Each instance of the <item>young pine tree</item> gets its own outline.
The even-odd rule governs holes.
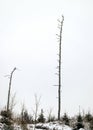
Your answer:
[[[43,109],[41,109],[41,112],[38,118],[38,122],[44,123],[45,121],[44,112],[43,114]]]
[[[79,114],[77,117],[77,122],[76,127],[77,129],[84,128],[83,121],[83,119],[80,113]]]
[[[8,111],[6,110],[2,110],[0,114],[2,117],[0,120],[0,122],[4,124],[4,129],[7,130],[5,129],[9,130],[13,130],[13,122],[12,113],[9,109]]]
[[[67,114],[65,112],[63,118],[62,116],[62,121],[63,121],[65,125],[69,125],[69,119]]]

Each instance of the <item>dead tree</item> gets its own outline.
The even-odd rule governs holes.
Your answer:
[[[51,107],[48,112],[48,116],[47,119],[48,117],[48,122],[52,122],[50,121],[55,117],[52,115],[53,109]]]
[[[8,95],[7,104],[7,113],[9,111],[10,107],[10,98],[11,86],[12,78],[13,74],[16,69],[16,66],[12,71],[9,78],[9,80],[10,78],[9,83]]]
[[[10,106],[9,108],[12,113],[13,111],[13,110],[16,104],[15,97],[16,97],[16,93],[14,93],[11,98],[10,103],[9,107]]]
[[[62,20],[60,20],[62,21],[58,20],[59,24],[58,28],[60,29],[60,33],[56,35],[58,36],[57,37],[59,41],[58,40],[59,44],[59,50],[58,57],[59,55],[58,64],[58,120],[60,120],[61,104],[61,64],[62,66],[61,61],[61,52],[62,48],[61,50],[62,42],[62,30],[64,18],[64,16],[62,16]]]
[[[35,95],[35,107],[34,114],[35,118],[34,121],[34,130],[35,130],[37,119],[38,110],[40,103],[40,101],[41,97],[38,98],[36,94]]]

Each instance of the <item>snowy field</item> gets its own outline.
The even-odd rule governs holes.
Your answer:
[[[36,130],[42,130],[42,129],[45,130],[45,129],[50,130],[72,130],[69,126],[56,124],[50,123],[46,123],[42,124],[40,123],[35,126],[37,127]],[[28,130],[34,130],[34,125],[30,124],[28,124],[27,128],[28,126]],[[18,129],[18,126],[16,126],[15,130],[21,130],[20,125]],[[40,128],[41,126],[41,129]]]
[[[35,130],[72,130],[72,128],[66,125],[61,124],[57,123],[39,123],[36,125],[36,129]],[[28,124],[27,126],[28,130],[34,130],[34,126],[33,124]],[[15,123],[14,128],[14,130],[22,130],[20,125],[16,125]],[[1,122],[0,124],[0,130],[4,130],[3,127],[4,126]],[[78,130],[85,130],[81,128],[81,129]]]

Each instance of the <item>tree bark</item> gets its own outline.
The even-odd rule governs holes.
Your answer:
[[[10,105],[9,107],[10,103],[10,98],[11,86],[12,78],[13,74],[16,69],[16,66],[11,73],[10,75],[9,86],[8,93],[7,106],[7,112],[8,112],[10,108],[9,109]]]
[[[58,120],[60,120],[61,106],[61,52],[62,38],[62,30],[64,18],[64,16],[62,16],[62,21],[60,23],[60,29],[59,42],[59,63],[58,70],[59,68],[58,73],[58,78],[59,82],[58,87]]]

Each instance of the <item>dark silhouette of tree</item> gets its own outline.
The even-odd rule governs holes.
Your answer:
[[[29,130],[27,128],[27,124],[29,121],[29,116],[27,110],[25,108],[24,104],[22,104],[21,114],[20,117],[20,121],[22,130]]]
[[[77,122],[82,122],[83,120],[81,115],[80,113],[77,117]]]
[[[90,122],[92,119],[93,118],[91,114],[90,113],[89,111],[85,116],[84,119],[86,122]]]
[[[80,113],[79,114],[77,117],[76,129],[84,128],[83,121],[83,119]]]
[[[69,119],[66,113],[65,112],[63,118],[62,116],[62,121],[63,121],[65,125],[69,125]]]
[[[43,114],[43,109],[41,109],[41,112],[38,118],[38,122],[44,123],[45,121],[44,112]]]
[[[8,111],[6,110],[1,110],[0,116],[1,114],[2,118],[0,120],[0,122],[4,124],[4,129],[11,130],[13,130],[13,125],[12,127],[13,123],[12,113],[9,109]]]

